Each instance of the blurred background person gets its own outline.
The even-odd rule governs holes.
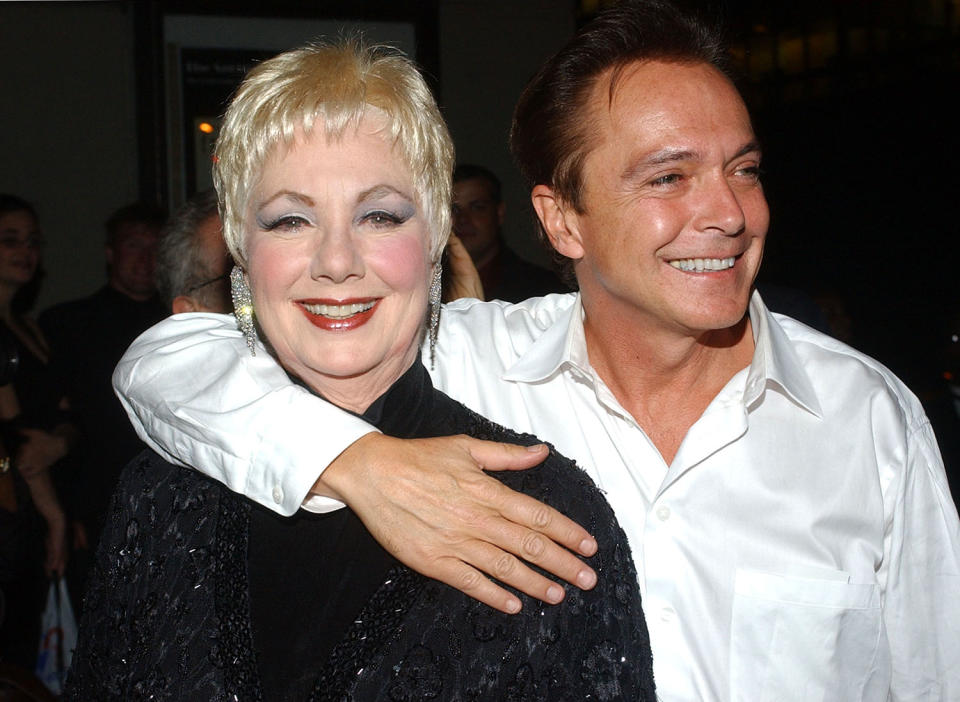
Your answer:
[[[67,454],[74,434],[66,420],[61,392],[52,381],[49,368],[50,348],[36,323],[26,313],[36,293],[41,275],[41,254],[44,242],[34,207],[15,195],[0,194],[0,541],[0,586],[5,606],[0,631],[0,657],[31,671],[37,654],[40,617],[46,591],[46,575],[63,574],[66,564],[66,517],[54,487],[50,469]]]
[[[175,214],[164,228],[158,251],[156,271],[157,288],[163,302],[172,313],[193,312],[231,313],[232,309],[229,288],[229,278],[232,262],[222,234],[222,225],[217,208],[216,190],[209,189],[194,195]]]
[[[156,252],[165,215],[161,209],[151,203],[136,203],[117,209],[106,222],[105,254],[108,280],[104,286],[88,297],[55,305],[40,315],[39,323],[50,343],[52,361],[51,366],[55,379],[66,395],[79,435],[75,462],[70,471],[71,480],[67,489],[76,505],[74,529],[76,546],[81,550],[73,569],[78,577],[71,585],[74,593],[82,592],[82,581],[90,550],[94,550],[101,523],[121,469],[142,447],[112,391],[110,380],[115,365],[134,338],[167,314],[157,295],[155,281]]]
[[[501,184],[496,175],[485,167],[471,164],[460,164],[455,169],[453,179],[453,230],[471,256],[480,276],[485,298],[516,302],[554,292],[569,292],[569,288],[554,273],[521,258],[506,245],[502,232],[507,204],[503,201]],[[445,282],[445,300],[456,299],[449,292],[449,284]]]

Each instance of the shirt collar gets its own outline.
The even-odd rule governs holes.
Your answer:
[[[749,309],[755,344],[755,350],[745,386],[744,403],[749,408],[760,398],[767,387],[774,387],[796,404],[817,417],[822,417],[822,410],[812,383],[786,334],[767,309],[756,290],[751,297]],[[567,365],[591,376],[595,373],[589,363],[583,324],[583,310],[580,296],[577,292],[574,304],[558,313],[553,323],[502,376],[507,381],[533,383],[545,380],[554,375]]]
[[[557,312],[554,321],[517,361],[503,375],[504,380],[532,383],[545,380],[559,371],[566,363],[585,371],[590,368],[588,358],[583,325],[583,311],[580,295],[578,291],[573,304]]]
[[[793,402],[817,417],[822,419],[822,409],[811,381],[789,338],[762,301],[759,292],[754,291],[750,302],[749,311],[755,342],[755,350],[747,380],[744,401],[747,406],[752,405],[769,385],[777,388]]]

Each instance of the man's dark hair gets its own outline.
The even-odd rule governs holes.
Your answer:
[[[455,184],[462,181],[476,179],[480,179],[486,181],[489,186],[490,195],[494,202],[499,203],[502,201],[502,186],[498,177],[490,170],[482,166],[464,163],[456,165],[453,175],[453,183]]]
[[[174,214],[164,228],[158,250],[155,276],[159,294],[169,308],[176,297],[188,294],[197,286],[206,281],[213,275],[203,258],[202,243],[197,234],[198,229],[204,221],[218,212],[216,190],[210,189],[195,194]],[[200,295],[208,291],[200,290]]]
[[[166,219],[166,214],[163,209],[153,203],[145,202],[138,202],[121,207],[112,213],[105,223],[106,233],[106,246],[113,246],[117,244],[117,238],[122,225],[130,223],[143,223],[158,229],[162,227]]]
[[[524,90],[515,109],[510,138],[511,151],[529,187],[541,184],[550,186],[559,197],[578,212],[584,212],[582,173],[583,164],[593,146],[596,133],[587,104],[599,79],[610,71],[609,92],[612,101],[620,73],[632,63],[655,60],[683,63],[707,63],[728,76],[727,56],[719,28],[665,0],[624,0],[602,12],[586,25],[534,75]],[[539,221],[537,234],[552,253],[565,279],[572,280],[572,263],[554,251]]]

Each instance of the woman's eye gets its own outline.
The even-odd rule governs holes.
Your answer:
[[[296,215],[285,215],[265,225],[264,228],[267,231],[275,231],[297,233],[309,223],[303,218]]]
[[[376,227],[389,227],[401,224],[404,220],[392,213],[385,211],[376,211],[367,213],[362,217],[362,221],[370,224]]]

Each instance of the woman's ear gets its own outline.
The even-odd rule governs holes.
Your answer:
[[[570,207],[548,186],[541,184],[534,187],[531,193],[532,205],[551,244],[559,254],[575,261],[583,257],[583,248],[578,226],[579,222],[577,213]]]

